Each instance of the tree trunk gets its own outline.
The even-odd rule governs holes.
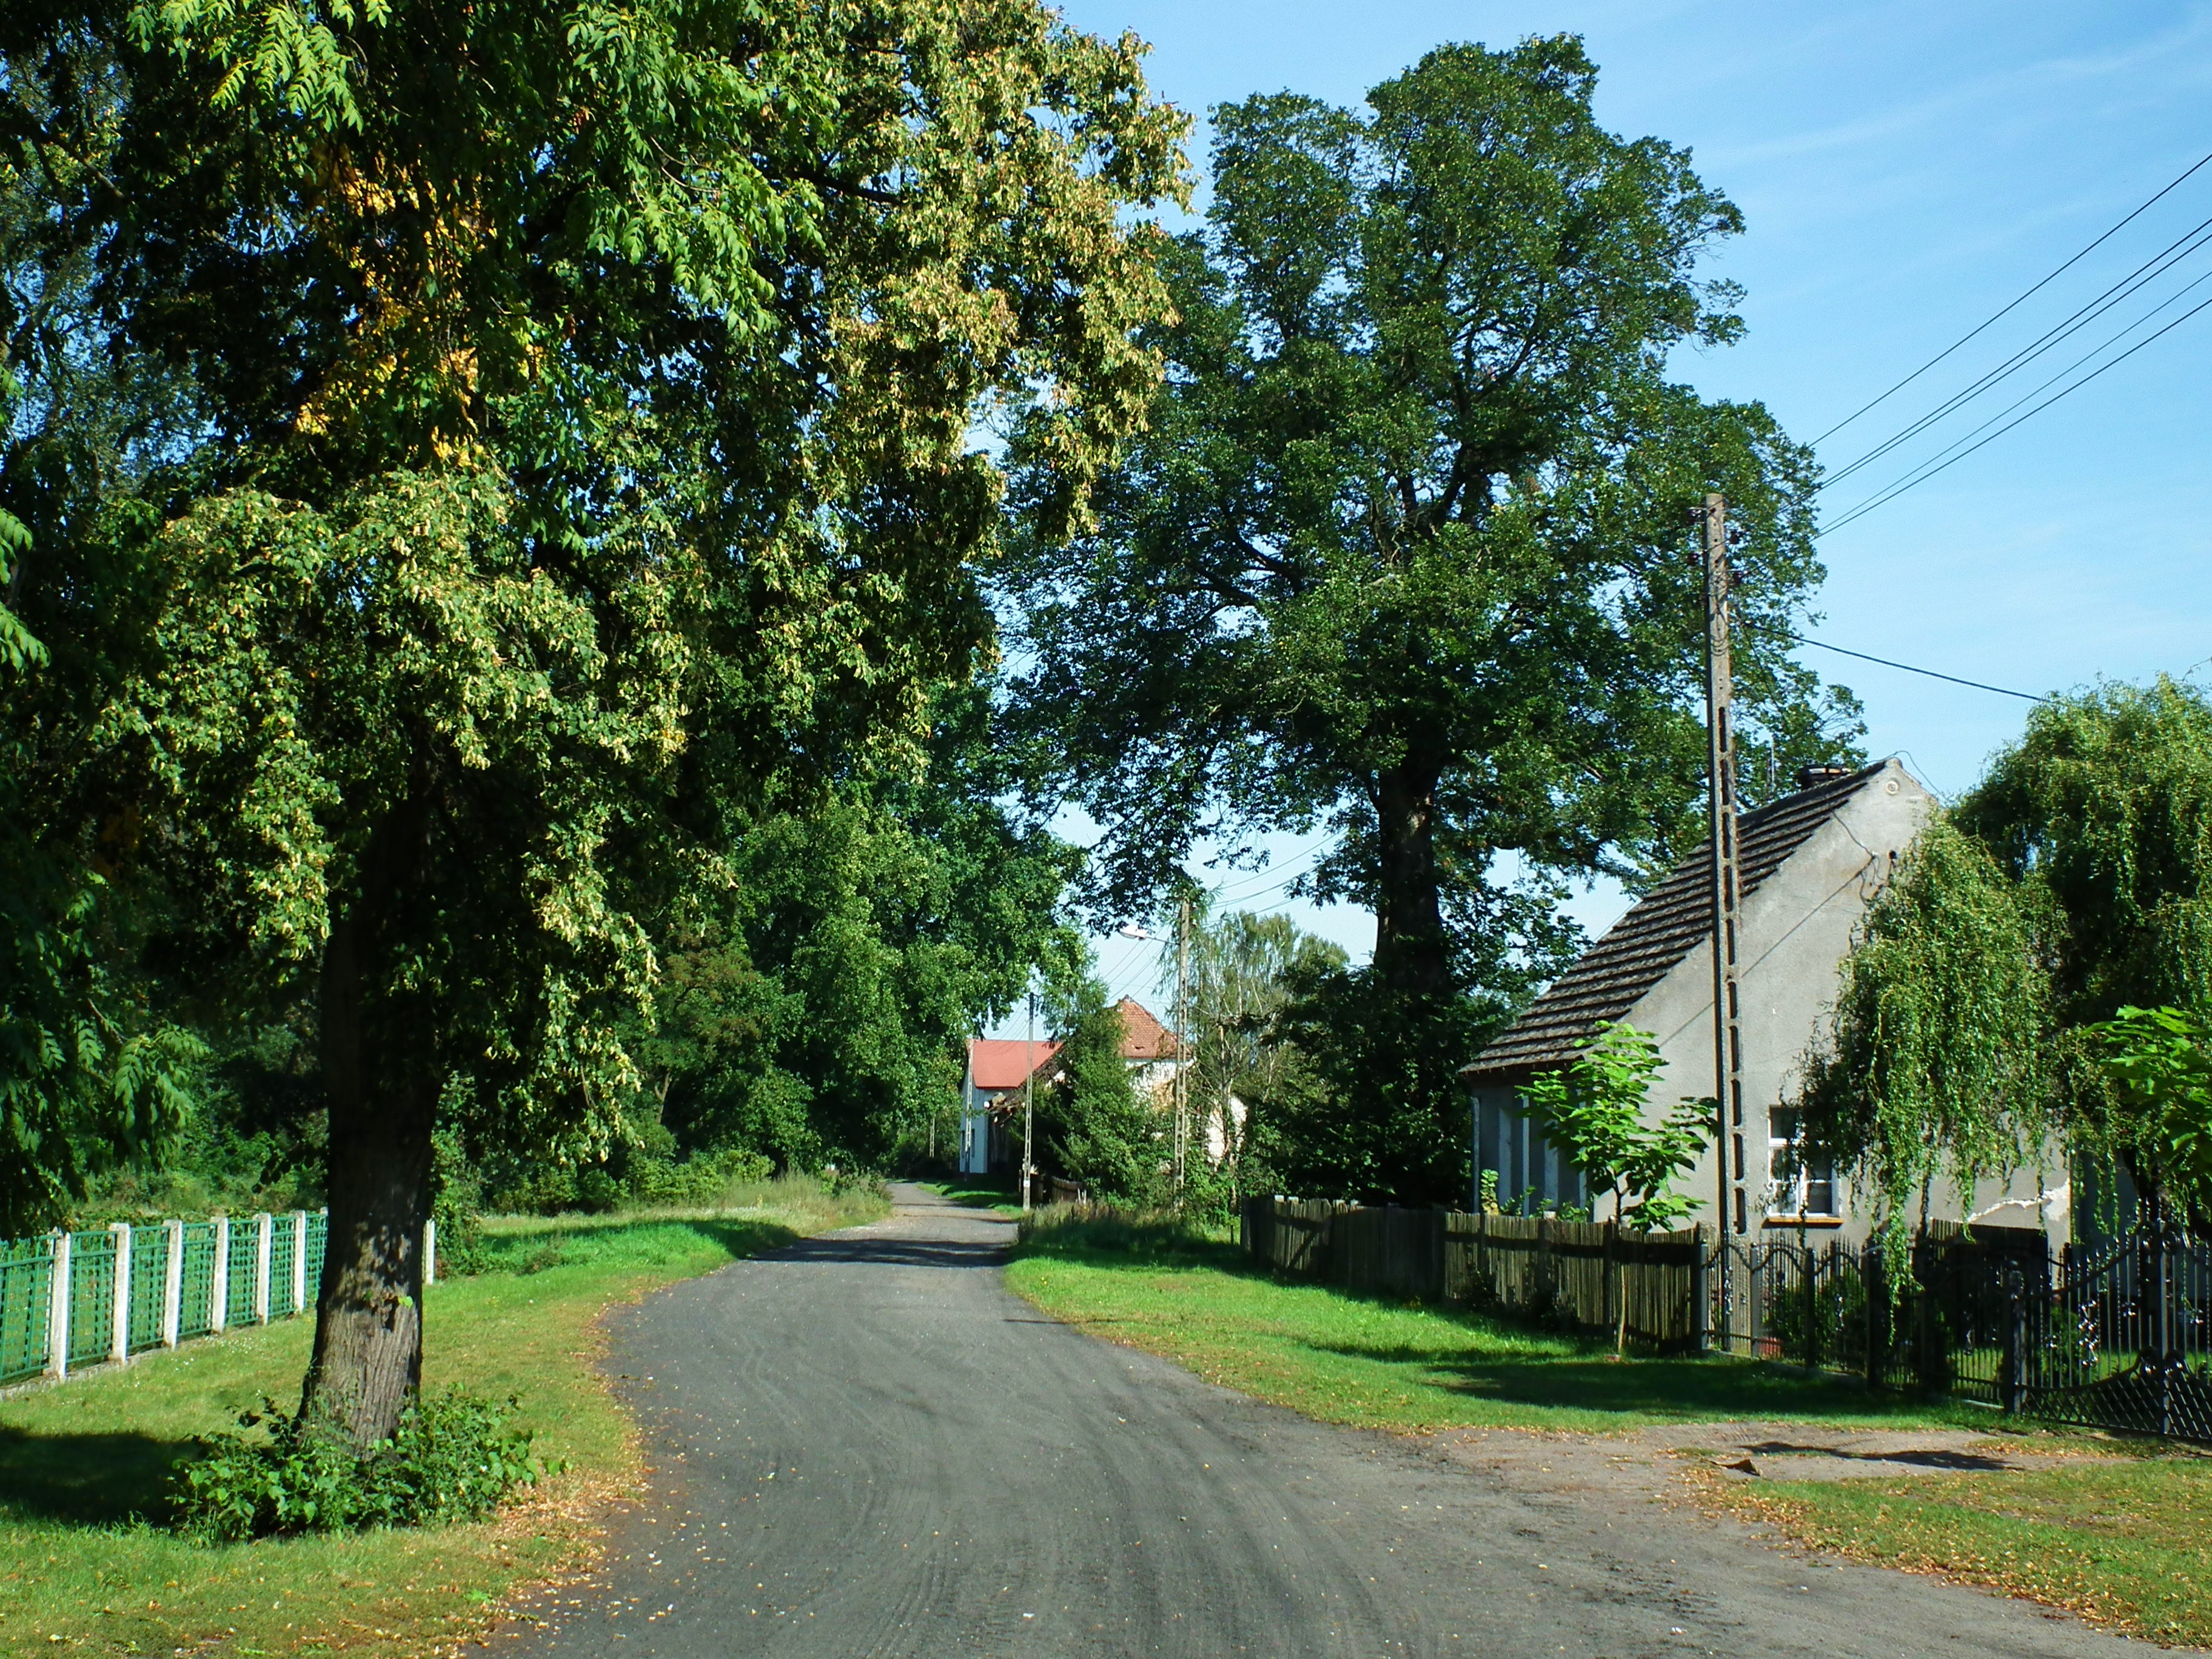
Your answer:
[[[1437,766],[1411,758],[1376,777],[1374,798],[1378,823],[1376,939],[1373,961],[1377,978],[1395,988],[1425,997],[1447,995],[1452,988],[1449,951],[1441,915],[1438,872],[1433,841]]]
[[[317,1328],[302,1403],[363,1446],[390,1438],[421,1387],[422,1242],[431,1200],[432,1137],[440,1079],[437,1066],[424,1053],[423,1032],[382,994],[390,975],[384,957],[405,933],[404,914],[422,885],[427,852],[427,793],[418,765],[414,797],[379,825],[365,852],[361,890],[332,927],[323,957],[319,1002],[323,1071],[328,1111],[326,1249],[319,1289]]]

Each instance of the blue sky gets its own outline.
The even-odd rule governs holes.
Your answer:
[[[1747,340],[1729,350],[1682,358],[1678,372],[1710,395],[1764,400],[1801,439],[1817,436],[2043,276],[2212,148],[2212,5],[1887,4],[1317,4],[1215,0],[1076,0],[1069,21],[1096,33],[1133,30],[1151,43],[1153,89],[1201,119],[1192,156],[1203,168],[1206,110],[1250,93],[1289,88],[1346,104],[1447,40],[1504,46],[1533,33],[1578,32],[1601,68],[1598,112],[1614,130],[1688,146],[1700,173],[1743,209],[1748,229],[1710,266],[1746,285]],[[1817,638],[2028,692],[2212,667],[2212,472],[2203,456],[2212,395],[2212,310],[1929,482],[1823,538],[1828,573]],[[2211,165],[1951,359],[1820,447],[1832,470],[1850,461],[2037,337],[2212,213]],[[1899,753],[1941,794],[1970,787],[1991,750],[2018,736],[2026,704],[1808,650],[1805,659],[1863,696],[1874,753]],[[1832,489],[1827,516],[1841,514],[2190,282],[2206,279],[2143,331],[2212,296],[2212,245],[1960,417]],[[1149,946],[1102,941],[1100,965],[1115,990],[1149,997],[1154,969]],[[1293,915],[1364,956],[1373,935],[1365,914],[1291,905]],[[1622,908],[1618,893],[1598,890],[1575,907],[1595,931]],[[1284,840],[1279,860],[1310,844]]]

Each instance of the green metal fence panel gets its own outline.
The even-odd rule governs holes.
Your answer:
[[[254,1298],[258,1229],[252,1218],[233,1218],[230,1225],[228,1297],[225,1322],[227,1328],[252,1323],[255,1318]]]
[[[132,1352],[162,1345],[170,1235],[167,1226],[158,1224],[132,1227],[131,1240],[128,1348]]]
[[[68,1359],[71,1367],[96,1362],[108,1356],[112,1345],[116,1271],[115,1234],[101,1230],[71,1234],[70,1254],[70,1275]]]
[[[52,1302],[53,1238],[50,1237],[0,1243],[0,1384],[41,1374],[48,1364],[47,1338]]]
[[[183,1264],[179,1334],[180,1341],[207,1334],[211,1330],[217,1227],[214,1221],[187,1223],[183,1229]]]
[[[307,1279],[308,1304],[311,1307],[319,1301],[321,1280],[327,1244],[328,1218],[326,1212],[314,1212],[308,1216],[308,1250]]]
[[[268,1312],[271,1321],[295,1314],[294,1263],[297,1255],[297,1238],[293,1218],[289,1214],[276,1217],[271,1238]]]

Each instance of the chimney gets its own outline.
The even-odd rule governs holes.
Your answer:
[[[1822,784],[1852,776],[1857,769],[1837,764],[1815,764],[1801,767],[1796,775],[1797,787],[1801,791],[1812,789]]]

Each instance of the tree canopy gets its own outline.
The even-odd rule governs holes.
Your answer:
[[[1024,0],[772,9],[738,0],[562,9],[418,0],[364,6],[182,2],[11,11],[9,84],[83,87],[51,66],[86,64],[101,118],[71,122],[67,99],[14,99],[15,142],[81,174],[76,229],[101,349],[164,364],[194,415],[84,539],[138,567],[146,601],[142,645],[105,685],[82,746],[164,874],[166,957],[270,999],[313,990],[329,1112],[331,1233],[309,1396],[362,1437],[389,1431],[419,1367],[418,1253],[436,1119],[550,1151],[603,1144],[640,1074],[625,1032],[652,1007],[659,929],[733,886],[741,833],[847,781],[918,765],[935,687],[970,676],[989,638],[973,567],[991,552],[1000,479],[975,422],[1020,417],[1031,490],[1048,524],[1079,522],[1088,486],[1146,407],[1155,362],[1132,331],[1164,306],[1149,232],[1121,215],[1174,189],[1180,118],[1146,97],[1134,42],[1092,40]],[[70,543],[33,544],[30,583],[66,586]],[[35,631],[40,600],[9,605]]]
[[[1727,344],[1741,331],[1731,286],[1700,276],[1699,259],[1741,222],[1677,148],[1607,132],[1590,109],[1596,73],[1576,39],[1559,36],[1498,52],[1447,46],[1371,93],[1364,112],[1283,93],[1218,108],[1206,224],[1164,251],[1175,317],[1146,334],[1168,362],[1149,426],[1106,483],[1073,559],[1047,544],[1009,580],[1033,662],[1017,683],[1019,713],[1060,785],[1103,828],[1094,899],[1107,915],[1150,911],[1195,840],[1326,824],[1341,842],[1304,884],[1375,909],[1375,971],[1399,994],[1437,995],[1517,951],[1541,948],[1553,916],[1550,872],[1640,872],[1675,851],[1700,787],[1701,579],[1686,514],[1708,489],[1729,497],[1747,630],[1736,663],[1749,749],[1771,742],[1785,763],[1833,758],[1835,715],[1774,631],[1820,577],[1811,546],[1813,461],[1759,405],[1707,402],[1668,377],[1671,353]]]

